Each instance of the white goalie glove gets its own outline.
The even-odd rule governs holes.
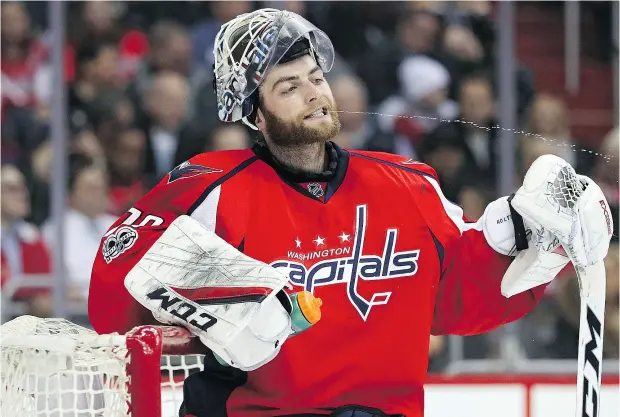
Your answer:
[[[523,186],[518,190],[512,203],[514,208],[527,220],[547,229],[558,238],[565,248],[574,265],[580,267],[585,267],[602,261],[607,255],[613,228],[609,205],[600,187],[588,177],[576,174],[573,168],[561,158],[551,155],[545,155],[534,161],[525,178]]]
[[[153,313],[154,317],[163,323],[180,325],[186,328],[223,360],[230,365],[245,371],[253,370],[272,360],[293,331],[291,320],[292,302],[283,290],[287,283],[287,278],[271,267],[241,253],[193,218],[181,215],[167,229],[140,260],[125,278],[125,286],[134,298]]]
[[[550,281],[570,260],[577,269],[600,263],[607,255],[613,228],[609,206],[599,186],[586,176],[577,175],[572,167],[561,158],[551,155],[544,155],[535,161],[526,174],[523,185],[519,188],[511,202],[514,209],[523,217],[524,223],[532,229],[533,233],[529,248],[519,254],[506,273],[502,282],[502,291],[507,297]]]

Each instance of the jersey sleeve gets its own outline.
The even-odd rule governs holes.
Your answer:
[[[441,268],[441,272],[435,304],[432,334],[439,335],[447,334],[464,335],[472,335],[490,331],[504,324],[520,319],[534,308],[544,293],[546,284],[509,298],[504,297],[501,293],[501,281],[513,258],[497,253],[487,244],[482,228],[482,218],[477,222],[472,222],[465,218],[461,208],[446,199],[441,190],[433,170],[427,167],[430,175],[424,177],[431,184],[435,192],[425,205],[424,210],[439,253]]]
[[[230,169],[211,168],[205,165],[204,154],[196,157],[176,168],[151,190],[136,202],[134,206],[114,223],[102,239],[92,270],[89,292],[88,307],[89,320],[94,329],[100,334],[114,332],[125,333],[137,325],[157,324],[150,311],[135,301],[124,286],[124,278],[176,218],[194,210],[201,212],[203,224],[215,219],[217,212],[217,203],[210,202],[210,196],[217,195],[219,186],[231,173]],[[226,165],[225,161],[219,165]]]

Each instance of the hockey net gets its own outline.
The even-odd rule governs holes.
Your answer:
[[[202,355],[189,354],[195,341],[187,331],[176,327],[154,326],[139,327],[124,335],[99,335],[93,331],[62,319],[43,319],[30,316],[21,316],[0,326],[0,378],[2,389],[0,396],[0,416],[45,417],[177,417],[182,400],[183,379],[202,368]]]

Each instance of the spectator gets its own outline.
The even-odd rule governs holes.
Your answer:
[[[143,108],[142,99],[149,91],[156,75],[162,72],[174,72],[187,79],[189,90],[187,110],[187,119],[196,118],[202,127],[209,126],[216,120],[217,115],[216,100],[213,92],[211,67],[203,66],[192,63],[192,46],[190,37],[185,27],[172,21],[161,20],[155,23],[149,32],[150,52],[147,58],[141,65],[135,79],[129,86],[127,90],[128,97],[133,101],[138,113],[138,118],[142,118],[147,110]]]
[[[485,178],[496,178],[496,164],[499,152],[497,140],[498,129],[493,128],[496,124],[496,105],[491,82],[484,76],[472,76],[465,79],[460,87],[459,94],[460,118],[461,122],[457,122],[456,126],[464,140],[466,145],[467,164],[475,166]]]
[[[27,108],[19,108],[10,105],[6,108],[2,117],[1,127],[2,131],[1,138],[1,149],[2,161],[8,163],[16,164],[23,170],[25,175],[29,176],[29,161],[31,154],[47,137],[49,131],[49,127],[46,121],[40,119],[35,112]]]
[[[24,172],[25,176],[30,177],[29,166],[30,153],[46,138],[46,127],[50,109],[49,104],[51,92],[51,70],[47,47],[34,33],[30,24],[30,19],[23,3],[19,2],[3,3],[0,10],[1,18],[1,74],[2,97],[0,118],[2,122],[2,137],[1,150],[3,162],[17,164]]]
[[[620,209],[620,188],[618,184],[619,176],[620,146],[620,132],[617,126],[606,135],[602,143],[600,152],[605,156],[597,156],[595,166],[592,175],[593,180],[600,186],[611,208],[611,213],[614,225],[614,233],[617,238],[619,232],[619,226],[620,220],[618,216]]]
[[[28,179],[33,209],[29,220],[36,224],[41,226],[48,218],[50,214],[50,190],[52,179],[52,160],[53,152],[51,139],[47,138],[41,144],[34,149],[28,161]],[[106,164],[104,151],[101,142],[91,129],[83,128],[74,135],[69,142],[67,148],[68,152],[84,155],[88,157],[101,166]]]
[[[495,23],[491,15],[492,7],[492,1],[454,1],[454,7],[443,9],[442,14],[447,26],[442,40],[442,47],[440,53],[442,61],[450,71],[453,81],[450,92],[450,97],[457,97],[460,88],[461,80],[477,73],[494,74],[497,49]],[[535,92],[533,75],[527,66],[517,61],[516,77],[517,91],[517,113],[520,119],[531,103]]]
[[[30,210],[29,194],[24,176],[16,167],[4,164],[1,169],[1,183],[2,191],[0,200],[1,212],[1,263],[0,286],[3,287],[12,280],[27,280],[29,274],[51,274],[51,257],[47,247],[42,238],[37,227],[24,221],[29,214]],[[45,317],[49,317],[51,313],[51,304],[49,288],[22,288],[15,292],[12,299],[16,301],[27,302],[30,314]]]
[[[65,261],[65,267],[70,285],[79,289],[83,301],[87,299],[91,269],[102,237],[110,226],[114,223],[117,218],[105,213],[109,204],[108,199],[108,184],[105,171],[101,166],[95,165],[91,159],[82,155],[73,155],[70,159],[70,168],[68,188],[68,203],[69,209],[64,217]],[[48,244],[53,244],[53,233],[54,219],[49,219],[43,227],[43,235]]]
[[[460,117],[453,121],[444,121],[430,134],[426,136],[419,147],[424,160],[437,170],[449,198],[461,205],[466,216],[473,219],[480,218],[486,205],[494,198],[495,165],[497,156],[496,131],[490,127],[494,125],[495,105],[490,81],[483,76],[470,76],[462,83],[459,94]]]
[[[122,35],[123,29],[120,22],[121,10],[118,4],[108,1],[104,1],[90,2],[86,1],[78,4],[74,18],[74,23],[71,27],[71,41],[78,50],[83,48],[102,43],[109,43],[116,44],[120,39]]]
[[[31,170],[28,179],[32,205],[32,212],[28,220],[40,226],[49,217],[50,211],[50,186],[52,179],[51,170],[52,172],[52,145],[50,140],[46,139],[43,143],[34,150],[29,160]]]
[[[345,75],[337,78],[330,84],[333,94],[337,109],[344,109],[339,113],[339,117],[341,124],[341,129],[339,135],[333,139],[337,143],[342,147],[350,149],[363,149],[368,146],[379,149],[385,149],[389,142],[384,135],[379,132],[375,117],[368,114],[368,93],[366,87],[360,79],[353,75]]]
[[[474,176],[475,181],[480,181],[480,186],[492,191],[496,172],[495,167],[498,149],[496,140],[497,130],[492,128],[495,124],[495,103],[491,83],[486,77],[476,75],[466,78],[461,85],[459,93],[459,104],[460,116],[444,119],[431,135],[424,138],[419,148],[423,160],[432,164],[431,157],[427,155],[430,150],[438,147],[433,142],[437,140],[441,143],[443,136],[455,148],[460,149],[461,160],[460,164],[462,171],[457,176],[461,177],[465,171]],[[445,163],[440,158],[437,162],[440,166]],[[460,192],[460,187],[458,187],[455,196]]]
[[[480,62],[484,57],[484,52],[480,43],[473,33],[466,28],[458,25],[453,25],[446,28],[443,38],[443,47],[444,51],[460,59],[473,62]]]
[[[450,76],[446,68],[436,61],[430,58],[422,56],[416,56],[405,59],[398,68],[400,87],[400,94],[391,96],[379,106],[379,126],[384,133],[395,134],[394,152],[415,159],[419,158],[419,145],[425,134],[436,128],[442,120],[454,119],[458,114],[458,105],[447,98],[447,90],[450,83]]]
[[[145,149],[146,149],[146,139],[143,132],[137,129],[117,130],[113,140],[107,144],[107,158],[110,177],[110,183],[109,196],[110,204],[109,213],[119,217],[128,210],[138,198],[142,196],[146,191],[146,183],[143,177]]]
[[[439,15],[427,10],[410,10],[403,12],[397,24],[396,39],[386,38],[373,48],[362,58],[358,68],[358,73],[368,87],[369,91],[369,100],[372,106],[378,104],[389,96],[397,93],[399,89],[399,81],[397,69],[404,58],[408,56],[421,55],[426,55],[432,58],[437,58],[435,51],[442,24]]]
[[[570,130],[569,117],[568,110],[564,101],[559,98],[546,94],[541,93],[536,97],[529,110],[528,118],[524,129],[526,133],[523,138],[524,141],[537,140],[544,140],[554,145],[557,149],[554,153],[561,157],[571,164],[580,173],[589,172],[592,168],[594,161],[591,153],[587,152],[576,152],[577,149],[589,149],[582,142],[572,137]]]
[[[190,39],[186,29],[182,26],[174,22],[162,20],[156,23],[151,29],[149,38],[151,47],[146,69],[150,71],[150,75],[159,71],[173,71],[185,76],[189,76],[192,66],[191,57],[192,47]]]
[[[473,166],[467,164],[466,148],[463,143],[463,139],[460,132],[455,124],[443,124],[426,136],[420,146],[421,152],[424,157],[423,160],[435,169],[442,185],[442,189],[447,199],[454,202],[459,202],[461,193],[464,187],[468,186],[472,187],[481,181],[478,170]]]
[[[150,87],[143,99],[144,117],[141,123],[141,127],[147,139],[146,151],[145,172],[157,180],[173,168],[176,160],[175,156],[179,148],[179,143],[181,139],[181,131],[187,117],[189,88],[187,79],[174,72],[160,72],[154,76]]]
[[[77,12],[72,19],[74,23],[71,27],[70,46],[68,51],[70,55],[84,48],[99,44],[114,44],[119,52],[118,66],[117,70],[120,81],[124,83],[133,78],[141,61],[147,53],[149,47],[147,37],[137,28],[123,25],[121,21],[123,6],[119,3],[108,1],[88,1],[80,3],[77,7]],[[70,80],[72,72],[71,62],[69,62],[68,74]]]
[[[127,129],[133,126],[137,123],[136,110],[132,101],[121,91],[109,91],[101,94],[93,103],[92,108],[97,114],[94,130],[97,137],[103,142],[108,141],[110,137],[114,137],[120,130]]]
[[[459,25],[449,25],[444,32],[442,43],[443,59],[450,72],[453,81],[450,93],[450,97],[457,97],[462,79],[475,73],[479,73],[486,69],[491,69],[486,66],[485,59],[484,50],[481,43],[470,29]]]
[[[77,130],[98,124],[100,115],[98,106],[101,95],[108,92],[119,91],[120,87],[120,80],[118,70],[118,49],[113,43],[103,43],[90,46],[85,46],[77,52],[77,66],[76,79],[68,92],[68,103],[70,114],[70,125]]]
[[[13,106],[21,108],[27,108],[35,110],[41,119],[46,119],[49,111],[49,102],[51,94],[51,70],[49,64],[47,47],[32,33],[29,16],[23,4],[19,2],[2,3],[1,14],[1,33],[2,109],[3,114],[6,106]]]
[[[81,154],[87,156],[99,165],[104,166],[106,162],[105,154],[100,140],[91,130],[83,129],[75,135],[71,142],[71,152]]]
[[[428,9],[421,8],[417,9],[413,8],[411,12],[406,13],[398,27],[398,36],[403,45],[409,53],[420,54],[431,54],[434,52],[442,24],[441,19],[435,12]]]
[[[492,15],[493,3],[487,0],[482,0],[478,1],[457,1],[454,8],[450,10],[455,13],[450,17],[447,17],[450,21],[466,27],[472,31],[482,46],[484,51],[484,60],[487,66],[493,66],[495,62],[495,51],[496,33],[495,22]]]

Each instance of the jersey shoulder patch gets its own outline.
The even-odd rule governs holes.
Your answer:
[[[197,155],[189,160],[182,163],[177,166],[166,175],[166,183],[169,184],[191,178],[198,177],[212,177],[207,182],[212,182],[218,178],[223,176],[236,169],[241,165],[245,165],[247,160],[253,162],[255,155],[249,150],[236,150],[232,151],[224,151],[204,153]]]
[[[167,182],[169,184],[176,181],[194,177],[196,176],[215,173],[220,173],[224,171],[222,169],[209,167],[205,165],[196,164],[189,161],[185,161],[176,167],[168,173]]]

